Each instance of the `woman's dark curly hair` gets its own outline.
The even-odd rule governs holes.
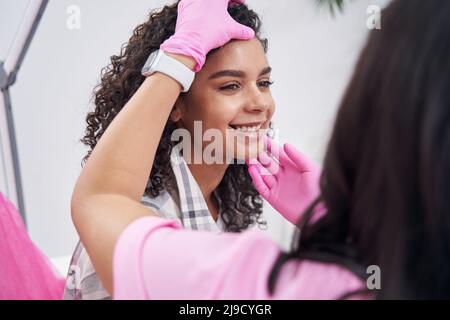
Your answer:
[[[91,148],[82,161],[85,163],[101,137],[111,122],[138,89],[145,79],[141,74],[141,70],[151,52],[156,51],[164,41],[174,34],[176,25],[178,1],[174,4],[165,6],[161,10],[150,12],[148,21],[138,26],[128,42],[122,46],[120,54],[111,57],[111,64],[101,70],[101,81],[95,88],[93,94],[95,110],[87,115],[86,121],[87,125],[85,135],[80,141]],[[215,193],[221,206],[221,217],[228,232],[238,232],[245,229],[255,222],[260,226],[265,226],[266,222],[261,218],[262,212],[262,199],[253,185],[245,164],[232,164],[228,168]],[[144,194],[155,199],[163,190],[174,191],[177,185],[170,165],[170,155],[175,142],[171,141],[172,132],[176,129],[175,124],[169,119],[163,131],[147,186]],[[267,40],[260,37],[261,20],[256,13],[243,4],[231,2],[228,9],[229,13],[236,21],[253,29],[267,53]]]

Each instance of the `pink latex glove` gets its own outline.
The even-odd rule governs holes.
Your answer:
[[[197,64],[194,71],[199,72],[205,63],[206,56],[211,50],[224,45],[232,39],[248,40],[254,37],[255,33],[251,28],[241,25],[232,18],[227,11],[229,2],[244,3],[244,0],[181,0],[178,6],[178,14],[175,34],[168,39],[159,48],[167,52],[193,57]]]
[[[319,180],[321,172],[320,168],[313,163],[305,156],[295,149],[292,145],[286,144],[281,148],[271,139],[266,137],[266,145],[267,153],[263,151],[257,159],[247,161],[249,171],[256,189],[269,203],[291,223],[296,224],[307,207],[320,195]],[[324,213],[324,208],[320,206],[319,211],[315,211],[313,222]],[[274,157],[277,161],[273,160]]]

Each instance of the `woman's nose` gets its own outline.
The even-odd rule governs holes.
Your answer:
[[[256,88],[249,90],[249,99],[246,105],[246,110],[249,112],[263,112],[270,108],[270,95],[265,93],[261,92],[259,88]]]

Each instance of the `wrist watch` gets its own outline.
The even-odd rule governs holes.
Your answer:
[[[149,57],[144,66],[142,70],[142,75],[146,77],[150,76],[156,72],[160,72],[165,74],[169,76],[180,83],[182,87],[182,92],[186,92],[190,90],[189,89],[195,77],[195,72],[190,69],[185,65],[179,61],[165,54],[163,50],[159,49],[161,50],[154,51]]]

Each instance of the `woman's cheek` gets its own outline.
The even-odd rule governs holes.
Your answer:
[[[221,105],[217,105],[215,108],[216,114],[215,112],[214,118],[218,121],[216,122],[221,123],[227,126],[229,124],[234,121],[236,121],[239,114],[239,107],[235,104],[225,104]]]

